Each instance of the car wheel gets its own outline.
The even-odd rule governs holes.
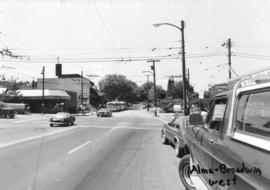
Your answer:
[[[180,147],[180,143],[176,140],[175,147],[174,146],[175,150],[175,153],[177,157],[182,158],[184,155],[184,149]]]
[[[165,133],[162,129],[161,136],[161,143],[164,144],[168,144],[168,140],[165,135]]]
[[[50,124],[50,127],[53,127],[53,124]]]
[[[188,190],[194,190],[196,189],[192,182],[192,180],[190,178],[190,155],[185,155],[180,161],[178,169],[180,180],[181,178],[181,181],[186,188]]]

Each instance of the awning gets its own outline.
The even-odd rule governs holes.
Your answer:
[[[70,100],[71,98],[66,91],[60,90],[51,90],[45,89],[44,92],[44,98],[47,99],[57,99],[66,100]],[[19,90],[18,89],[19,93],[23,99],[42,99],[42,89],[35,89],[33,90]]]

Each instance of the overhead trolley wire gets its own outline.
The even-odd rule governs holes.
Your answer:
[[[103,17],[96,4],[95,0],[92,1],[96,11],[102,23],[108,34],[108,35],[112,42],[115,47],[117,47],[117,46],[109,29]]]

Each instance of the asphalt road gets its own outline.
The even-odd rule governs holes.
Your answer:
[[[55,134],[21,142],[1,148],[0,155],[0,189],[7,190],[107,190],[168,190],[185,189],[178,178],[177,168],[179,159],[175,157],[173,149],[169,146],[165,146],[160,143],[160,129],[162,125],[162,121],[141,110],[130,110],[122,112],[115,113],[112,118],[98,118],[94,116],[85,116],[77,117],[76,125],[68,128],[64,127],[49,130],[60,130],[60,132]],[[30,119],[21,119],[6,121],[7,126],[15,129],[26,127],[35,129],[41,134],[49,128],[47,118],[37,118]],[[5,131],[1,130],[0,137]]]

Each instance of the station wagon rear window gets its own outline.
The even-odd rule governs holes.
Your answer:
[[[270,137],[270,92],[268,91],[266,92],[261,92],[255,93],[245,94],[241,96],[238,102],[236,117],[235,124],[237,130],[265,137]]]

